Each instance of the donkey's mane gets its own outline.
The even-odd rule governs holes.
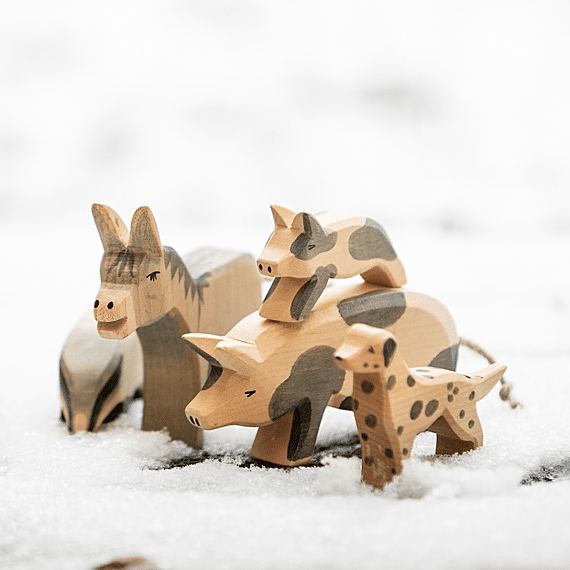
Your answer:
[[[203,304],[203,289],[208,286],[208,278],[211,273],[205,273],[201,275],[195,280],[191,275],[186,265],[176,251],[172,248],[168,246],[164,246],[164,253],[165,267],[167,270],[170,266],[171,278],[173,281],[178,273],[178,281],[184,280],[185,297],[187,298],[190,291],[193,301],[197,293],[199,303]]]

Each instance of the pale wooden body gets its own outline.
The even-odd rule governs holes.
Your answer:
[[[134,213],[130,234],[116,213],[106,206],[94,205],[93,212],[105,249],[101,267],[101,288],[97,296],[94,311],[100,336],[123,339],[136,330],[142,346],[144,362],[144,399],[143,430],[167,429],[173,439],[180,439],[195,447],[202,444],[202,432],[189,424],[184,414],[185,403],[195,395],[202,385],[207,372],[195,354],[181,338],[182,334],[192,331],[202,331],[222,335],[244,316],[257,309],[260,302],[260,279],[251,256],[231,251],[208,249],[200,250],[181,260],[174,250],[162,246],[154,218],[149,208],[140,208]]]
[[[265,276],[277,278],[260,309],[260,315],[268,319],[292,322],[306,318],[331,278],[347,278],[360,274],[367,282],[387,287],[402,287],[406,281],[404,269],[383,229],[375,222],[364,217],[335,212],[328,212],[314,216],[306,213],[296,213],[278,206],[271,206],[275,224],[275,228],[257,262],[259,271]]]
[[[71,434],[80,431],[96,431],[110,418],[120,411],[124,411],[138,392],[142,392],[143,384],[143,363],[140,343],[136,335],[129,336],[124,342],[101,338],[97,331],[97,324],[91,312],[82,317],[71,332],[64,345],[60,359],[60,397],[63,418]]]
[[[339,346],[352,320],[364,319],[388,326],[401,340],[403,351],[409,361],[418,365],[426,365],[438,358],[454,367],[458,340],[452,319],[446,309],[437,301],[427,296],[403,290],[390,290],[367,283],[355,285],[330,287],[324,293],[306,320],[294,324],[263,319],[257,312],[242,320],[225,337],[191,334],[183,336],[200,354],[209,360],[219,377],[208,385],[187,405],[186,412],[190,420],[205,429],[212,429],[232,424],[260,427],[251,452],[252,457],[273,464],[293,466],[310,462],[322,414],[327,404],[337,407],[347,407],[347,399],[352,393],[352,374],[339,374],[333,356],[334,349]]]
[[[482,399],[500,379],[506,369],[502,364],[494,364],[469,376],[433,367],[408,368],[396,337],[387,331],[363,325],[353,325],[335,354],[338,366],[354,372],[353,407],[362,447],[362,481],[380,489],[402,472],[402,461],[410,455],[416,435],[424,431],[431,431],[437,434],[436,454],[448,454],[473,450],[483,444],[483,432],[476,408],[476,402]]]

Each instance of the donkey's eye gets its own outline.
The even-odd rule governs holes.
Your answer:
[[[368,353],[369,352],[373,354],[375,353],[375,351],[373,347],[371,345],[368,349]]]
[[[147,275],[146,277],[150,279],[150,281],[156,281],[157,279],[157,275],[161,272],[159,271],[154,271]]]

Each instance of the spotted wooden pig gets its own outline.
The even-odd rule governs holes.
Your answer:
[[[354,373],[353,407],[362,447],[362,481],[380,489],[402,472],[402,461],[410,455],[415,436],[424,431],[437,433],[436,454],[448,454],[473,450],[483,444],[483,432],[475,405],[496,385],[506,369],[505,365],[495,363],[468,376],[435,367],[408,368],[403,355],[403,348],[394,335],[388,331],[357,323],[350,328],[335,355],[338,366]]]
[[[61,419],[66,422],[69,433],[76,433],[80,431],[97,431],[102,425],[111,421],[128,408],[131,401],[142,394],[143,376],[143,358],[140,343],[136,335],[129,336],[124,342],[101,338],[97,331],[97,324],[91,313],[87,313],[76,325],[65,342],[60,359],[60,398],[62,409]]]
[[[373,220],[348,214],[331,212],[315,215],[303,212],[297,214],[281,206],[271,206],[275,228],[257,262],[259,271],[264,275],[275,278],[259,313],[265,318],[284,321],[297,321],[306,318],[325,288],[330,278],[347,278],[360,274],[366,282],[388,287],[402,287],[406,281],[404,269],[383,227]]]
[[[287,466],[301,465],[310,461],[322,416],[327,405],[351,410],[352,375],[337,367],[333,355],[350,325],[360,323],[391,330],[398,335],[406,359],[414,365],[431,365],[454,370],[456,365],[458,340],[454,324],[448,310],[432,297],[409,291],[382,288],[366,282],[355,285],[329,287],[323,294],[305,321],[289,323],[263,319],[257,311],[243,319],[225,336],[189,334],[183,336],[193,349],[210,363],[211,371],[204,387],[185,409],[191,424],[209,430],[232,424],[259,427],[250,455],[263,462]]]

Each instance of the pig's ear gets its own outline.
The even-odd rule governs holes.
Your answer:
[[[223,340],[226,337],[207,334],[190,333],[182,336],[183,339],[189,344],[191,348],[211,364],[220,366],[220,364],[216,358],[215,353],[215,349],[219,342]]]
[[[239,374],[248,378],[256,374],[259,364],[257,357],[259,358],[259,354],[255,345],[226,338],[225,342],[219,344],[216,348],[216,357],[223,367],[233,370]]]
[[[322,235],[325,235],[325,232],[322,226],[318,221],[315,216],[309,213],[300,213],[294,218],[291,228],[299,229],[310,238],[317,238]]]
[[[285,227],[290,227],[292,222],[295,217],[295,212],[281,206],[273,205],[270,206],[274,221],[276,227],[280,226]]]

